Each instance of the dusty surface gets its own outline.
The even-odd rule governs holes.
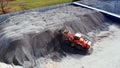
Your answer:
[[[120,50],[120,41],[119,43],[120,37],[120,27],[115,25],[111,25],[110,27],[109,25],[109,31],[102,31],[98,34],[96,34],[96,38],[102,36],[104,36],[109,35],[106,37],[100,39],[102,40],[97,41],[94,45],[93,47],[94,49],[93,53],[90,55],[82,56],[77,54],[69,55],[60,62],[56,62],[52,61],[46,64],[45,66],[48,66],[48,68],[118,68],[120,67],[120,54],[119,56]],[[56,66],[57,64],[57,67]]]
[[[71,30],[73,33],[80,32],[87,35],[87,33],[91,31],[95,33],[99,32],[102,30],[107,30],[107,26],[106,23],[110,22],[100,13],[83,8],[72,6],[65,6],[67,7],[63,7],[56,9],[44,12],[33,12],[15,16],[10,18],[2,23],[0,25],[0,61],[10,64],[21,65],[25,68],[31,68],[29,67],[36,68],[44,67],[44,64],[48,64],[45,67],[48,66],[46,67],[50,66],[51,63],[52,65],[51,67],[56,67],[63,66],[65,65],[59,65],[59,63],[56,63],[57,59],[63,60],[64,61],[60,63],[63,64],[67,65],[66,62],[70,62],[69,57],[71,56],[67,56],[69,61],[66,60],[65,55],[68,55],[68,53],[63,51],[63,49],[61,49],[61,45],[60,41],[57,36],[56,38],[55,31],[57,29],[59,29],[63,27],[63,26],[67,26],[69,30]],[[41,59],[41,57],[47,58],[49,59],[53,59],[55,60],[51,62],[49,63],[45,61],[50,61],[46,59]],[[94,34],[90,34],[91,40],[94,41],[93,38],[95,38]],[[79,63],[77,62],[75,61],[75,63]],[[78,55],[76,58],[79,57]],[[72,49],[67,49],[70,50]],[[68,66],[64,66],[66,67]]]

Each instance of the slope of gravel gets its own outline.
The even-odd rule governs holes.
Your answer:
[[[60,62],[57,62],[51,61],[48,63],[44,65],[43,66],[43,67],[48,68],[119,68],[120,66],[120,42],[119,43],[120,37],[120,26],[115,25],[111,25],[110,24],[109,29],[108,31],[101,31],[101,32],[96,34],[96,39],[98,41],[94,44],[93,48],[94,50],[92,54],[90,55],[82,56],[78,54],[69,55]]]
[[[119,43],[120,37],[120,28],[117,26],[112,25],[111,27],[110,25],[110,30],[105,32],[105,31],[98,35],[97,38],[99,37],[98,41],[96,42],[94,48],[93,46],[94,50],[94,51],[91,55],[82,57],[83,58],[79,58],[79,56],[74,57],[74,56],[69,57],[64,60],[61,65],[62,67],[60,68],[65,68],[70,67],[68,68],[73,68],[72,65],[74,65],[74,68],[83,68],[81,67],[86,68],[119,68],[120,66],[120,60],[119,56],[120,58],[119,52],[120,54],[120,48],[119,50],[120,46],[120,41]],[[101,36],[101,40],[100,38]],[[68,64],[69,63],[71,64]]]
[[[24,68],[22,66],[18,66],[14,65],[10,64],[12,65],[8,64],[7,64],[0,62],[0,68]]]
[[[40,68],[39,64],[40,65],[43,61],[44,63],[46,59],[44,60],[39,59],[42,57],[54,59],[60,59],[64,57],[68,54],[61,49],[61,46],[63,46],[58,38],[55,34],[55,30],[58,29],[63,28],[61,27],[67,26],[69,30],[71,30],[73,33],[80,32],[84,34],[86,34],[91,31],[96,32],[98,32],[102,30],[106,30],[107,28],[107,27],[106,23],[111,22],[107,20],[102,14],[95,11],[89,10],[87,9],[74,6],[66,6],[64,7],[63,7],[51,10],[44,12],[35,12],[27,13],[15,16],[12,17],[5,21],[1,23],[0,24],[0,61],[10,64],[12,63],[16,65],[21,65],[25,68],[38,68],[36,67]],[[71,50],[70,48],[69,50]]]

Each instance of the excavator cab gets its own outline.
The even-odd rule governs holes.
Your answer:
[[[91,46],[92,42],[81,34],[82,33],[76,33],[74,38],[76,39],[74,40],[81,40],[83,42],[87,45]]]
[[[90,40],[89,40],[80,33],[76,33],[74,37],[74,43],[81,46],[83,49],[88,49],[92,46],[90,45],[92,44]]]

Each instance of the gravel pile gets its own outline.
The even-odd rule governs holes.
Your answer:
[[[80,32],[87,35],[87,33],[91,31],[96,32],[96,31],[105,30],[107,27],[106,23],[108,22],[108,21],[102,14],[95,11],[92,11],[87,9],[74,6],[67,6],[63,7],[51,10],[44,12],[35,12],[27,13],[19,15],[14,16],[5,21],[1,23],[0,24],[0,61],[10,64],[12,63],[16,65],[21,65],[25,67],[23,68],[30,68],[30,67],[34,68],[41,67],[37,65],[41,65],[37,62],[40,57],[44,57],[48,58],[57,59],[63,58],[67,53],[66,53],[60,48],[61,46],[60,40],[55,36],[54,31],[57,29],[59,29],[65,26],[74,33],[79,32]],[[39,61],[42,62],[46,62],[44,61]]]

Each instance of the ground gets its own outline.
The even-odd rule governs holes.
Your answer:
[[[56,5],[56,4],[62,4],[63,3],[71,2],[75,0],[14,0],[14,1],[10,1],[8,6],[7,6],[8,9],[6,10],[7,12],[16,12],[16,11],[21,11],[21,10],[28,10],[28,9],[33,9],[33,8],[40,8],[40,7],[45,7],[45,6]],[[19,6],[22,5],[22,6]],[[1,11],[0,14],[1,14]],[[24,7],[23,6],[24,6]]]
[[[18,15],[10,18],[4,22],[0,25],[1,29],[0,36],[1,37],[0,40],[1,44],[0,45],[5,49],[7,45],[8,47],[7,43],[12,42],[15,40],[23,39],[23,44],[28,45],[32,42],[26,41],[30,39],[28,36],[25,36],[30,33],[32,34],[34,31],[34,33],[38,33],[43,30],[47,29],[51,27],[51,29],[58,27],[59,26],[63,26],[60,24],[68,22],[69,23],[74,22],[71,26],[71,28],[75,30],[76,27],[81,32],[91,31],[92,30],[92,27],[94,27],[93,29],[102,28],[105,26],[106,27],[105,23],[113,23],[113,22],[106,20],[104,16],[100,13],[83,8],[71,6],[66,6],[68,7],[60,8],[44,12],[34,12]],[[83,55],[85,56],[78,54],[66,55],[66,57],[62,58],[63,59],[59,62],[54,61],[46,59],[45,60],[40,58],[36,60],[37,64],[40,67],[33,67],[36,68],[77,68],[119,68],[120,66],[120,44],[119,39],[120,41],[120,26],[113,25],[109,25],[109,30],[107,31],[100,31],[100,33],[98,32],[102,29],[98,29],[98,31],[95,31],[94,30],[93,34],[97,40],[93,47],[94,50],[92,54],[90,55]],[[23,47],[20,49],[12,49],[9,51],[8,52],[5,57],[7,57],[6,59],[12,58],[12,54],[16,56],[19,54],[18,51],[23,51],[25,52],[21,52],[24,53],[28,55],[31,54],[30,51],[26,51],[28,49],[22,49]],[[36,48],[41,50],[43,51],[36,51],[36,52],[44,55],[44,50],[47,50],[42,48]],[[38,39],[38,41],[33,39],[33,43],[35,42],[36,43],[42,41],[47,42],[45,38],[45,40],[40,40]],[[2,67],[1,65],[5,66],[9,66],[1,62],[0,67]],[[31,64],[27,62],[25,62],[27,66],[34,64],[34,63]],[[34,45],[42,46],[42,44],[45,46],[44,42],[40,45],[36,44]],[[0,57],[2,55],[4,51],[1,50],[1,52]],[[47,34],[47,39],[49,39],[48,35]],[[98,26],[99,24],[99,27],[96,27],[96,25]],[[9,68],[12,66],[10,64]],[[94,31],[95,32],[97,33],[94,34]],[[30,57],[30,58],[32,57],[28,56],[26,57]],[[75,28],[72,27],[73,25]],[[44,37],[46,36],[43,34]],[[18,45],[19,47],[19,44],[15,44]],[[26,43],[24,43],[25,40]],[[23,54],[19,55],[20,56]],[[67,24],[69,25],[71,24]],[[34,35],[36,36],[36,34]],[[56,24],[56,27],[55,26]],[[76,31],[77,33],[77,30]],[[21,43],[22,45],[22,42]]]
[[[29,9],[36,8],[46,6],[48,6],[62,3],[71,2],[74,0],[17,0],[12,2],[11,1],[11,5],[15,6],[19,6],[20,3],[25,3],[27,7],[31,8]]]

